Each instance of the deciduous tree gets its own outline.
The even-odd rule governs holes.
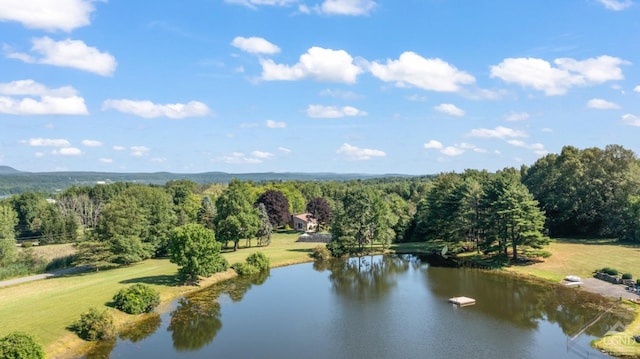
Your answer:
[[[228,265],[226,259],[220,254],[221,244],[216,241],[214,232],[199,224],[189,224],[175,228],[172,232],[170,250],[170,261],[179,266],[178,273],[180,278],[185,281],[192,283],[197,283],[200,275],[207,277],[214,273],[226,270]]]

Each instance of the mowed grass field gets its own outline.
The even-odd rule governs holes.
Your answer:
[[[218,281],[236,276],[233,270],[217,274],[201,283],[200,286],[181,286],[176,283],[177,266],[164,259],[154,259],[122,268],[78,274],[26,283],[0,289],[0,337],[14,331],[22,331],[34,335],[45,348],[48,358],[67,357],[69,351],[83,345],[83,341],[66,329],[92,306],[101,309],[107,308],[114,314],[117,325],[123,325],[137,317],[122,313],[108,306],[114,294],[120,289],[135,283],[149,284],[161,293],[161,300],[165,302]],[[299,235],[294,233],[286,234],[274,234],[271,244],[267,247],[257,247],[243,248],[244,241],[240,243],[240,250],[236,252],[225,251],[224,255],[231,264],[243,260],[250,254],[256,251],[263,251],[271,261],[272,267],[310,261],[309,252],[320,243],[295,242]]]
[[[591,277],[596,269],[607,267],[616,269],[621,273],[631,273],[634,279],[640,277],[640,245],[628,244],[621,244],[613,240],[575,240],[557,239],[544,249],[551,251],[552,256],[543,260],[542,262],[528,265],[508,267],[508,270],[523,274],[528,274],[559,283],[566,275],[576,275],[582,277]]]

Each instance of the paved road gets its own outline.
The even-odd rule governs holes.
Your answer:
[[[617,299],[622,298],[633,300],[638,300],[640,297],[638,294],[630,292],[626,290],[624,285],[617,285],[613,284],[594,278],[582,278],[582,284],[581,288],[586,291],[599,294],[603,296]]]
[[[58,276],[75,273],[87,270],[89,268],[85,266],[78,267],[74,267],[52,272],[23,277],[11,279],[10,280],[0,281],[0,288],[4,287],[18,284],[28,282],[45,279],[53,277]]]

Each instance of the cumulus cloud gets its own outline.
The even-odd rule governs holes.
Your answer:
[[[65,98],[48,96],[41,97],[39,100],[28,98],[17,99],[10,97],[0,96],[0,113],[15,115],[85,115],[89,113],[82,97],[74,96]]]
[[[373,75],[383,81],[388,82],[393,82],[398,86],[412,86],[427,90],[443,92],[456,92],[460,90],[462,85],[474,83],[475,79],[472,75],[460,70],[444,61],[438,58],[430,59],[425,58],[413,52],[403,52],[397,61],[388,59],[385,64],[374,62],[370,65],[370,70]]]
[[[271,128],[286,128],[286,123],[272,120],[267,120],[266,123],[266,127]]]
[[[458,147],[452,146],[447,146],[440,150],[440,154],[441,153],[447,156],[458,156],[464,153],[466,151],[463,149]]]
[[[592,99],[591,99],[587,102],[587,106],[588,108],[597,109],[618,109],[620,108],[618,104],[602,99],[596,98]]]
[[[349,160],[368,160],[374,157],[382,157],[386,156],[386,153],[380,150],[372,149],[361,148],[345,143],[336,151],[337,154],[345,156]]]
[[[71,145],[69,141],[65,139],[60,139],[38,138],[32,138],[28,140],[23,142],[33,147],[70,147]]]
[[[181,103],[169,104],[156,104],[150,101],[140,101],[124,99],[117,100],[111,99],[103,101],[102,109],[107,110],[112,109],[120,112],[133,114],[145,118],[152,118],[165,117],[173,119],[181,119],[189,117],[201,117],[206,116],[212,113],[208,106],[201,102],[195,101],[191,101],[185,104]]]
[[[485,138],[496,138],[503,139],[508,138],[523,137],[527,137],[526,132],[505,127],[499,126],[493,129],[480,128],[476,129],[472,129],[468,136],[472,137]]]
[[[280,48],[263,38],[257,37],[251,37],[247,38],[239,36],[233,39],[231,45],[243,51],[254,54],[275,54],[280,52]]]
[[[143,157],[148,155],[150,151],[150,150],[148,147],[144,146],[132,146],[130,147],[131,153],[131,155],[135,157]]]
[[[275,155],[271,153],[257,150],[251,152],[251,156],[252,156],[255,158],[263,160],[266,159],[270,159],[274,157],[275,157]]]
[[[517,112],[513,112],[505,116],[505,120],[509,122],[513,122],[522,121],[526,120],[530,118],[530,114],[529,114],[525,112],[515,113]]]
[[[452,104],[448,104],[444,103],[434,107],[434,109],[440,112],[448,114],[452,116],[456,116],[458,117],[463,116],[465,115],[465,111]]]
[[[98,74],[104,76],[109,76],[113,75],[117,65],[115,58],[107,52],[100,52],[97,48],[87,46],[82,40],[74,40],[68,39],[60,41],[55,41],[50,38],[46,37],[32,39],[32,46],[31,51],[35,56],[24,53],[13,52],[9,49],[5,49],[6,57],[17,59],[29,63],[47,64],[62,67],[68,67]]]
[[[605,6],[605,8],[615,11],[620,11],[625,9],[629,7],[633,4],[632,0],[596,0],[600,3]]]
[[[367,113],[356,108],[351,106],[338,107],[334,106],[310,105],[309,106],[306,111],[307,116],[313,118],[337,118],[346,117],[363,116],[367,115]]]
[[[51,153],[64,156],[72,156],[81,155],[82,153],[83,152],[79,149],[74,147],[67,147],[57,150],[54,151]]]
[[[278,150],[284,154],[289,154],[293,151],[291,149],[284,147],[278,147]]]
[[[430,140],[430,141],[424,144],[424,148],[427,149],[441,149],[444,147],[442,143],[436,140]]]
[[[272,59],[261,59],[262,72],[261,79],[267,81],[291,81],[309,78],[325,82],[338,82],[351,84],[355,83],[359,74],[364,72],[359,66],[355,65],[353,57],[343,50],[335,50],[316,47],[312,47],[304,54],[300,56],[299,62],[291,66],[283,64],[276,64]]]
[[[62,31],[69,32],[77,28],[90,25],[90,15],[95,9],[93,4],[96,0],[2,0],[0,8],[0,21],[15,21],[30,29],[40,29],[48,31]]]
[[[546,150],[544,145],[540,143],[537,143],[529,144],[521,140],[511,139],[513,140],[507,140],[507,143],[514,146],[528,149],[532,150],[535,154],[542,156],[548,154],[548,151]]]
[[[126,147],[118,145],[116,145],[112,147],[113,150],[118,151],[122,151],[126,150]]]
[[[232,153],[224,155],[218,158],[214,159],[214,161],[227,163],[228,164],[258,164],[263,162],[265,158],[260,158],[253,155],[248,155],[242,152],[232,152]],[[260,153],[260,151],[253,151],[254,155],[256,152]]]
[[[86,139],[82,141],[82,144],[87,147],[100,147],[104,144],[101,141]]]
[[[639,92],[640,94],[640,85],[639,85],[634,88],[634,92]]]
[[[319,13],[331,15],[337,15],[360,16],[369,14],[376,6],[376,2],[373,0],[324,0],[316,9]]]
[[[491,78],[499,78],[508,83],[515,83],[525,87],[529,87],[543,92],[547,95],[564,95],[572,86],[585,86],[598,84],[614,80],[620,80],[624,78],[620,66],[630,64],[629,62],[616,57],[603,55],[599,57],[580,61],[569,58],[559,58],[554,60],[555,67],[545,60],[534,58],[507,58],[497,65],[491,66]]]
[[[16,115],[83,115],[88,114],[84,99],[76,95],[76,90],[72,87],[68,86],[52,89],[31,79],[21,80],[6,83],[0,83],[0,113]]]
[[[640,127],[640,116],[638,116],[631,114],[626,114],[622,116],[622,118],[623,124],[636,127]]]

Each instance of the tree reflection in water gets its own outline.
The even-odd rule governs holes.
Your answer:
[[[199,292],[179,300],[178,306],[171,314],[171,322],[167,329],[171,332],[174,348],[178,351],[196,351],[212,341],[222,327],[220,305],[217,299],[221,294],[227,294],[235,302],[240,301],[248,290],[254,285],[264,284],[269,275],[269,271],[264,271],[255,275],[243,277],[239,277],[228,282],[219,283]]]
[[[392,289],[396,286],[397,280],[396,275],[407,271],[412,263],[410,256],[387,255],[388,256],[370,256],[324,261],[314,263],[314,269],[319,271],[328,270],[331,272],[329,278],[335,292],[339,295],[360,301],[365,301],[369,299],[380,298],[390,293]]]
[[[604,313],[598,320],[586,329],[585,333],[595,337],[601,337],[619,322],[626,326],[633,320],[633,314],[615,302],[604,297],[577,289],[514,276],[509,274],[481,270],[461,268],[441,268],[428,266],[423,269],[425,273],[426,284],[434,293],[444,298],[463,295],[475,298],[478,304],[472,309],[494,318],[510,322],[521,328],[537,329],[540,321],[545,320],[559,325],[565,335],[570,337],[576,335],[599,316]]]

